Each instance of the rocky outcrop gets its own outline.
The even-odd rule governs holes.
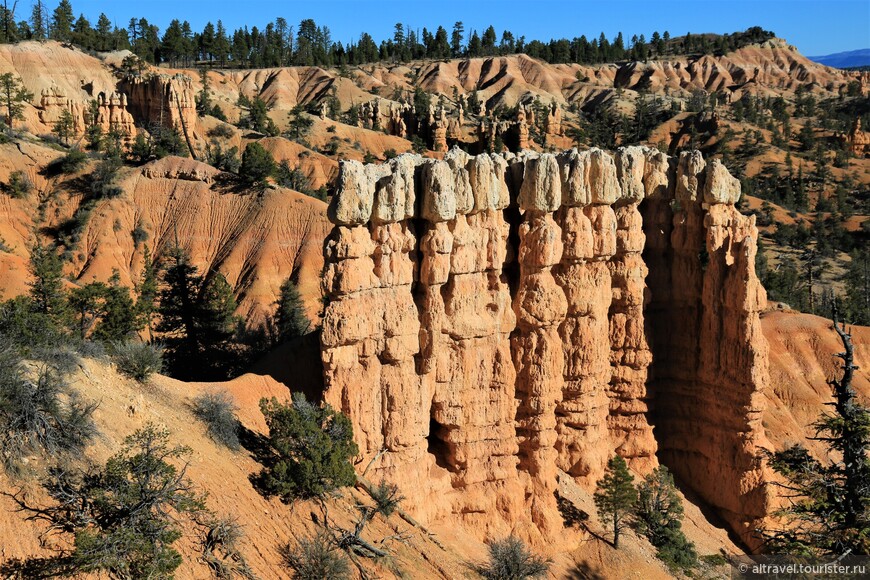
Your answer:
[[[562,109],[557,103],[552,102],[548,110],[548,113],[545,122],[545,135],[557,137],[563,135],[562,118]]]
[[[127,94],[129,103],[128,108],[133,117],[145,124],[151,124],[176,129],[183,134],[191,133],[197,122],[195,95],[192,79],[187,75],[149,74],[127,78],[119,84],[120,89]]]
[[[416,490],[410,507],[424,521],[453,514],[485,534],[519,529],[532,540],[554,538],[562,527],[555,496],[560,469],[591,490],[614,452],[624,457],[639,475],[651,471],[660,458],[743,533],[766,511],[762,472],[754,454],[765,442],[758,398],[767,383],[766,347],[757,315],[766,298],[754,274],[755,222],[735,211],[740,185],[717,160],[707,164],[696,151],[674,160],[655,150],[629,146],[612,155],[600,150],[471,156],[454,149],[441,161],[404,154],[381,166],[343,162],[329,213],[335,227],[326,245],[324,287],[328,300],[323,320],[322,349],[327,401],[351,416],[364,461],[373,472]]]
[[[860,158],[865,157],[870,151],[870,133],[862,130],[860,118],[856,118],[849,132],[840,136],[840,140],[852,155]]]
[[[127,109],[127,99],[125,94],[114,92],[107,95],[101,92],[97,95],[95,111],[91,110],[90,104],[86,101],[77,100],[66,96],[56,86],[49,89],[43,89],[37,108],[39,121],[52,129],[60,119],[63,111],[67,111],[71,114],[73,122],[73,133],[77,136],[83,136],[89,124],[96,124],[106,133],[110,131],[116,131],[128,141],[135,135],[134,121]]]

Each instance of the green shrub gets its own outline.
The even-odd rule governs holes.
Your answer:
[[[646,536],[657,550],[657,557],[674,569],[690,569],[697,565],[698,559],[694,545],[688,541],[681,529],[683,510],[682,502],[676,490],[672,476],[666,467],[661,466],[648,475],[638,487],[637,501],[635,505],[635,530]]]
[[[219,170],[231,173],[239,173],[241,162],[238,155],[238,148],[234,146],[224,149],[222,145],[214,140],[206,146],[206,162]]]
[[[172,578],[172,572],[182,563],[182,556],[172,546],[182,535],[179,523],[180,516],[197,517],[204,513],[204,498],[198,494],[182,468],[175,467],[174,463],[189,456],[189,448],[170,445],[168,432],[149,424],[125,439],[123,449],[108,460],[103,468],[85,473],[67,473],[56,471],[44,484],[55,503],[47,506],[22,505],[24,509],[49,522],[54,530],[74,535],[72,552],[42,561],[47,567],[60,566],[68,576],[102,572],[113,578]]]
[[[34,186],[27,174],[19,170],[20,171],[15,171],[10,174],[8,183],[4,188],[8,195],[14,198],[20,199],[25,197],[33,190]]]
[[[149,235],[147,231],[143,228],[141,223],[137,223],[136,227],[132,230],[131,235],[135,246],[138,247],[149,239]]]
[[[109,158],[98,163],[91,175],[91,191],[95,199],[109,199],[117,197],[123,193],[123,189],[116,184],[117,175],[121,165],[120,159]]]
[[[211,138],[223,138],[228,139],[234,136],[235,132],[231,125],[223,123],[212,128],[207,131],[207,136]]]
[[[261,399],[260,407],[270,431],[269,440],[275,458],[260,476],[266,491],[285,498],[296,498],[321,497],[336,488],[353,485],[357,478],[350,460],[358,453],[358,447],[353,441],[352,427],[349,418],[333,410],[328,404],[318,405],[307,401],[302,393],[294,393],[292,405],[282,405],[275,399]]]
[[[523,580],[529,578],[537,578],[546,576],[551,561],[532,554],[521,540],[513,536],[501,540],[492,542],[488,547],[489,555],[489,561],[485,564],[478,567],[478,573],[486,579],[495,580]]]
[[[37,352],[44,349],[59,352],[63,346],[68,345],[70,341],[67,335],[50,314],[37,311],[33,300],[27,296],[20,296],[0,303],[0,337],[5,346],[15,347],[24,356],[34,359]]]
[[[411,140],[412,144],[412,148],[413,152],[420,154],[425,153],[427,149],[425,141],[418,135],[414,135]]]
[[[49,163],[48,167],[49,173],[62,174],[71,174],[82,168],[88,158],[86,153],[77,147],[73,147],[63,156]]]
[[[119,372],[142,383],[147,382],[153,374],[161,371],[163,364],[163,347],[159,345],[132,341],[125,342],[114,342],[111,346],[111,356]]]
[[[393,513],[404,498],[399,492],[399,487],[395,484],[391,484],[382,479],[378,485],[373,487],[370,491],[370,495],[375,502],[375,512],[387,517]]]
[[[227,392],[223,391],[203,393],[194,400],[194,414],[206,424],[209,436],[215,441],[233,450],[238,450],[240,447],[238,435],[238,422],[235,414],[238,409]]]
[[[288,188],[299,192],[308,194],[310,191],[310,185],[308,180],[304,173],[297,167],[290,167],[288,160],[283,160],[278,164],[275,176],[275,181],[279,186]]]
[[[218,104],[214,104],[209,112],[210,115],[225,123],[227,122],[227,118],[224,112]]]

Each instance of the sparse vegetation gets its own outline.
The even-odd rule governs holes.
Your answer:
[[[222,391],[201,393],[194,401],[194,412],[206,425],[209,436],[215,441],[232,450],[238,450],[240,446],[238,435],[238,421],[235,415],[237,408],[228,392]]]
[[[27,369],[22,358],[4,337],[0,335],[0,437],[0,458],[7,471],[16,472],[20,469],[23,458],[32,454],[42,454],[57,458],[80,452],[96,433],[92,418],[96,405],[82,401],[68,386],[59,372],[49,364],[43,364],[34,370]]]
[[[533,578],[542,578],[546,576],[550,566],[550,561],[532,553],[519,538],[511,536],[504,539],[491,542],[488,547],[489,555],[489,560],[486,564],[478,566],[477,570],[480,575],[489,580],[523,580]]]
[[[283,553],[286,564],[295,571],[294,578],[300,580],[320,580],[324,579],[337,580],[345,580],[351,578],[349,562],[327,532],[322,531],[300,539],[295,546],[291,545],[286,546]]]

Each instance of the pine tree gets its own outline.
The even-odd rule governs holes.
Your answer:
[[[311,324],[306,314],[303,301],[295,284],[289,278],[281,285],[275,320],[278,342],[285,342],[305,334],[309,331]]]
[[[215,35],[215,30],[214,25],[209,21],[205,26],[200,37],[200,54],[202,58],[208,58],[210,64],[212,63],[214,55]]]
[[[85,137],[89,149],[94,150],[99,150],[101,146],[103,135],[103,130],[99,123],[99,114],[100,112],[98,100],[94,99],[88,102],[88,106],[84,118],[86,127],[85,130]]]
[[[72,30],[74,19],[73,9],[69,0],[61,0],[53,13],[50,38],[63,42],[70,42],[72,39]]]
[[[784,489],[788,503],[779,514],[786,522],[784,527],[765,530],[764,534],[771,552],[811,556],[870,555],[870,458],[870,410],[858,403],[852,383],[855,368],[851,335],[839,320],[839,314],[835,303],[832,318],[834,327],[845,350],[835,355],[843,360],[841,378],[828,381],[834,394],[833,414],[823,413],[813,425],[816,431],[815,440],[825,442],[832,460],[823,463],[811,456],[802,445],[796,444],[786,450],[767,455],[775,471],[787,480],[777,486]]]
[[[100,317],[104,314],[107,286],[101,282],[93,282],[81,287],[73,289],[68,296],[69,306],[77,318],[76,325],[80,340],[85,340]]]
[[[275,172],[276,166],[272,155],[258,143],[252,142],[246,146],[242,156],[242,163],[239,171],[239,175],[243,181],[252,186],[263,187],[267,182],[267,178]]]
[[[71,113],[68,109],[63,109],[60,114],[52,129],[52,131],[65,146],[69,146],[69,140],[74,134],[75,126],[73,117]]]
[[[237,306],[231,287],[222,273],[214,272],[205,282],[198,298],[197,321],[199,328],[198,332],[206,349],[212,348],[228,342],[234,335],[238,320],[234,313]]]
[[[484,56],[493,56],[496,52],[495,44],[496,45],[497,38],[495,30],[493,26],[489,26],[484,32],[482,36],[481,43],[482,52]]]
[[[216,34],[214,44],[215,57],[219,60],[221,66],[225,66],[227,58],[230,53],[230,43],[224,26],[221,20],[218,20]]]
[[[846,274],[844,278],[845,286],[844,314],[855,323],[866,326],[870,325],[870,249],[860,248],[853,251],[851,255],[851,260],[848,265]]]
[[[451,40],[451,45],[452,55],[454,58],[458,58],[462,56],[462,44],[464,31],[464,27],[462,21],[457,21],[454,25]]]
[[[598,483],[594,498],[600,520],[609,527],[613,535],[613,546],[618,549],[620,533],[628,527],[630,515],[637,499],[637,491],[633,484],[634,478],[630,473],[624,459],[618,456],[613,456],[609,461],[603,478]]]
[[[185,41],[183,35],[181,23],[178,19],[173,19],[167,28],[161,41],[161,49],[163,58],[168,60],[175,66],[179,60],[185,54]]]
[[[47,36],[47,12],[46,8],[41,0],[35,0],[33,4],[30,21],[30,25],[32,37],[35,40],[44,40]]]
[[[308,134],[313,124],[313,120],[306,114],[304,108],[301,104],[297,104],[289,113],[288,135],[297,141]]]
[[[120,285],[119,278],[116,270],[105,289],[104,309],[100,320],[93,332],[94,338],[109,343],[123,342],[131,338],[142,326],[139,322],[135,305],[130,295],[129,289]]]
[[[158,331],[164,333],[163,339],[166,344],[167,361],[172,375],[182,379],[198,378],[207,379],[222,379],[237,368],[241,360],[234,338],[240,322],[234,313],[236,304],[232,289],[222,274],[215,272],[206,279],[199,275],[197,269],[190,262],[187,253],[176,247],[171,253],[172,264],[164,272],[164,288],[160,293],[160,298]]]
[[[170,252],[171,264],[165,271],[163,277],[164,287],[160,292],[159,308],[160,320],[156,330],[164,335],[162,339],[166,342],[168,362],[173,371],[177,372],[186,364],[192,363],[199,355],[199,327],[197,323],[197,298],[202,281],[195,267],[189,263],[189,256],[180,248],[176,247]]]
[[[140,280],[136,287],[137,294],[136,309],[139,327],[147,329],[149,341],[153,339],[153,323],[154,315],[157,311],[158,285],[158,275],[157,268],[151,256],[150,249],[145,245],[143,260],[143,267],[140,276]]]
[[[71,36],[72,42],[79,46],[89,49],[93,49],[95,46],[95,33],[88,19],[81,14],[74,24]]]
[[[33,280],[28,283],[34,311],[49,316],[63,327],[68,319],[68,312],[62,277],[62,261],[55,251],[38,242],[31,248],[29,270]]]
[[[210,83],[206,67],[201,67],[199,71],[201,85],[202,87],[196,99],[196,109],[200,116],[204,116],[210,114],[212,109]]]
[[[96,49],[100,51],[107,51],[113,49],[113,31],[111,22],[105,13],[101,13],[97,21],[96,34],[96,38],[97,42]]]
[[[482,47],[482,43],[480,37],[473,29],[471,37],[469,41],[466,53],[468,57],[477,57],[481,55]]]
[[[268,117],[269,106],[261,99],[256,95],[252,100],[240,93],[237,101],[237,105],[248,114],[244,116],[240,117],[239,126],[243,128],[249,128],[261,133],[273,136],[277,135],[279,132],[273,121]]]
[[[5,120],[7,127],[7,131],[11,134],[14,120],[23,119],[24,102],[28,102],[33,98],[33,94],[28,91],[24,86],[20,78],[16,77],[10,72],[0,75],[0,97],[6,110]]]

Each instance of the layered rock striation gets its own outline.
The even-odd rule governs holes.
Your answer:
[[[324,292],[327,298],[321,339],[327,401],[351,417],[364,462],[372,472],[414,490],[410,506],[422,520],[454,515],[487,534],[521,531],[532,539],[554,538],[562,526],[555,498],[560,470],[591,490],[614,452],[624,457],[638,474],[647,473],[662,461],[744,534],[766,511],[761,465],[754,459],[765,440],[760,421],[759,395],[767,383],[766,346],[757,315],[766,298],[753,269],[756,235],[754,221],[736,212],[739,184],[717,160],[707,164],[696,151],[672,160],[657,150],[630,146],[612,154],[599,150],[471,156],[454,148],[441,161],[404,154],[381,166],[343,161],[328,216],[335,226],[325,245]]]

